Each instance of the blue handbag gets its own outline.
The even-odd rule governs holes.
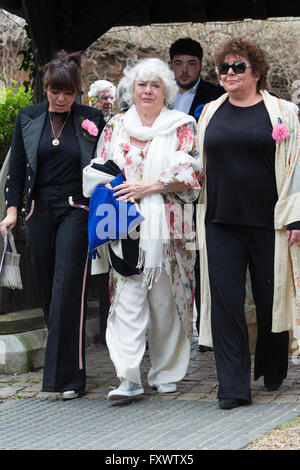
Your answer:
[[[139,212],[135,204],[131,202],[125,203],[117,200],[113,195],[114,191],[99,183],[96,187],[90,199],[88,228],[89,246],[91,257],[96,254],[94,251],[97,247],[115,240],[124,239],[128,238],[128,234],[142,222],[144,218]],[[113,188],[123,183],[123,176],[120,172],[110,183]]]

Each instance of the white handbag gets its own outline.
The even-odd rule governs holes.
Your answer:
[[[5,227],[6,231],[5,235],[4,246],[0,267],[0,287],[5,287],[13,289],[23,289],[23,287],[20,270],[20,256],[17,252],[12,232]],[[11,251],[7,251],[10,244]]]

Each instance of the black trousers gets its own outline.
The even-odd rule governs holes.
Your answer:
[[[195,278],[195,302],[197,314],[196,319],[196,328],[199,335],[200,323],[200,312],[201,308],[200,299],[200,265],[199,254],[199,250],[196,250],[196,260],[194,268]]]
[[[194,269],[195,279],[195,304],[197,313],[196,320],[196,328],[199,335],[200,321],[200,265],[199,254],[199,250],[196,250],[196,257]],[[198,201],[196,200],[193,204],[193,219],[195,231],[197,230],[196,226],[197,220],[196,222],[197,205]]]
[[[54,392],[62,392],[68,390],[84,391],[86,382],[85,363],[84,295],[85,285],[85,269],[87,265],[88,241],[88,211],[82,208],[71,206],[68,196],[53,200],[47,200],[43,199],[34,201],[34,210],[27,222],[27,238],[37,284],[48,329],[43,380],[43,391]],[[86,200],[81,195],[72,197],[75,204],[86,204]]]
[[[248,263],[251,279],[253,296],[256,308],[258,332],[255,354],[254,373],[254,379],[264,376],[265,383],[281,381],[286,377],[288,365],[288,350],[289,336],[288,332],[276,333],[271,333],[272,321],[272,311],[274,284],[274,247],[275,235],[274,230],[256,227],[216,224],[206,224],[206,237],[211,298],[211,316],[214,351],[219,382],[218,398],[239,398],[251,402],[250,380],[251,374],[251,361],[249,349],[248,329],[246,324],[244,308],[246,271]]]

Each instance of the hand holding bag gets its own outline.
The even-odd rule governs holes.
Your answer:
[[[131,202],[125,202],[117,201],[113,195],[114,191],[99,183],[96,187],[90,199],[88,231],[89,231],[89,248],[91,252],[101,245],[117,240],[126,239],[131,231],[145,219],[139,212],[136,205]],[[123,177],[120,172],[110,183],[112,187],[117,186],[123,182]]]
[[[17,252],[12,232],[5,227],[5,234],[4,247],[0,267],[0,286],[9,288],[14,289],[23,289],[23,288],[20,270],[20,256]],[[8,246],[10,244],[11,252],[7,251]]]

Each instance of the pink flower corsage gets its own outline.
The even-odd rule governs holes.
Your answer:
[[[89,135],[93,136],[97,136],[99,131],[98,130],[98,129],[94,122],[91,121],[87,119],[86,119],[84,120],[83,120],[81,125],[83,129],[85,129],[88,133]]]
[[[291,130],[284,124],[282,124],[282,122],[280,118],[278,118],[278,123],[274,128],[272,132],[272,136],[275,141],[279,144],[288,138],[293,131],[289,131]]]
[[[98,134],[99,131],[98,128],[94,122],[81,116],[80,118],[81,122],[81,127],[85,130],[77,135],[81,135],[82,134],[87,140],[91,142],[95,142],[95,138]]]
[[[126,143],[122,144],[122,149],[124,152],[124,154],[127,154],[129,152],[130,148],[130,144],[129,143]]]

